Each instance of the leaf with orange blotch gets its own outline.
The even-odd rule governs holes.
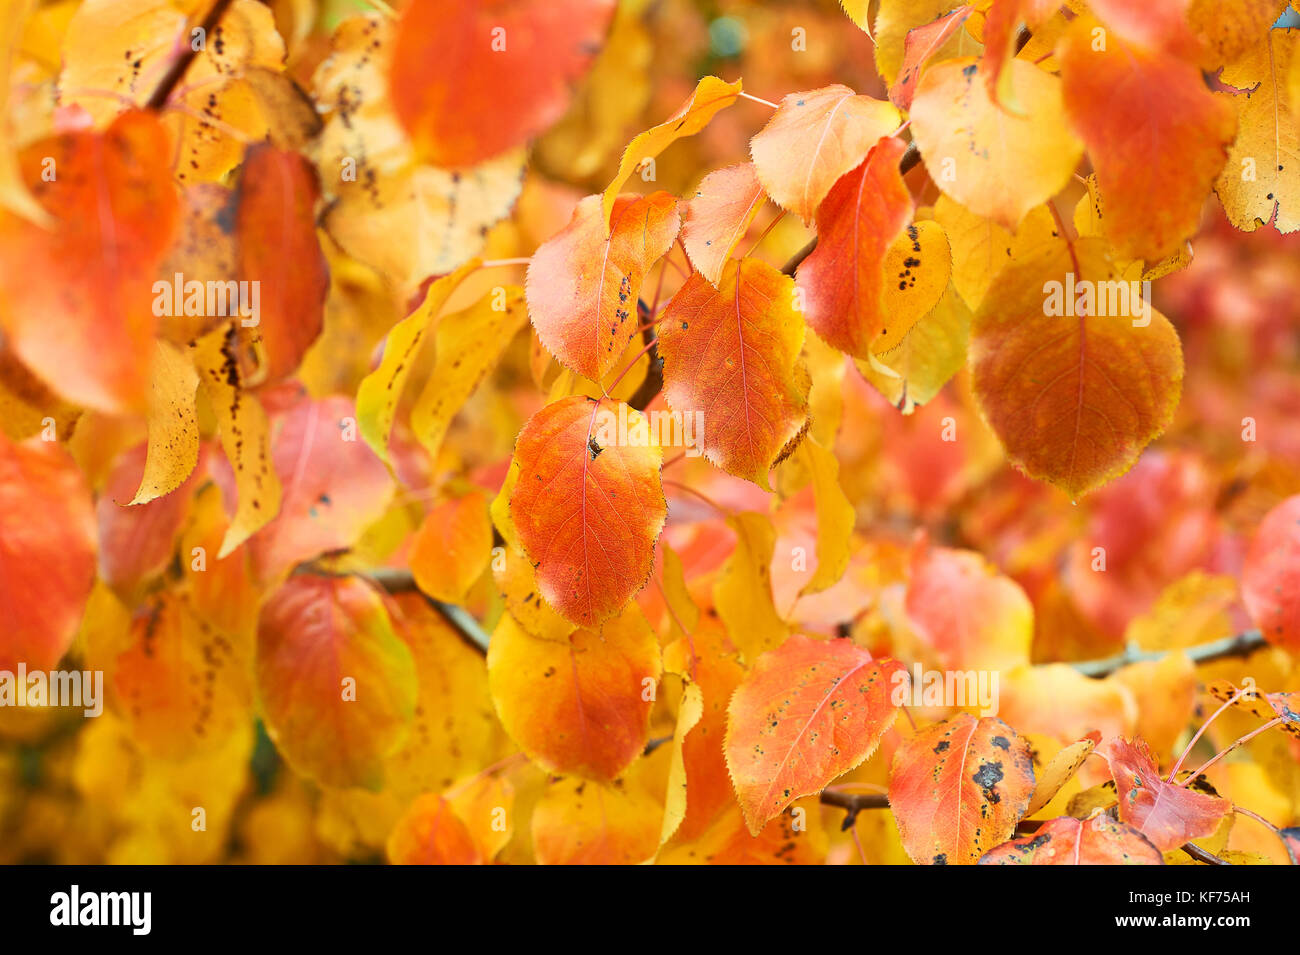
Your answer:
[[[216,417],[221,445],[233,474],[237,497],[234,515],[226,530],[217,557],[222,560],[279,513],[282,491],[280,480],[272,466],[270,421],[257,396],[245,392],[238,352],[238,333],[232,321],[190,344],[191,356],[199,373],[200,385]]]
[[[1107,208],[1103,224],[1107,236],[1122,255],[1156,262],[1178,251],[1184,241],[1197,230],[1205,200],[1223,167],[1236,131],[1236,119],[1231,104],[1207,90],[1199,68],[1169,55],[1147,51],[1126,44],[1120,36],[1111,35],[1104,50],[1094,50],[1088,22],[1078,19],[1062,39],[1060,54],[1064,109],[1086,146]]]
[[[536,250],[530,261],[525,284],[528,313],[542,343],[563,365],[596,382],[616,366],[628,342],[638,334],[637,305],[641,284],[651,266],[671,248],[680,226],[675,197],[662,191],[643,197],[624,195],[615,200],[608,233],[601,217],[600,196],[588,196],[578,204],[568,225]]]
[[[542,865],[630,865],[645,862],[654,855],[658,842],[662,808],[654,798],[634,783],[599,783],[578,779],[562,779],[550,783],[532,814],[532,837],[537,860]]]
[[[255,292],[256,311],[252,317],[240,319],[240,324],[265,351],[266,366],[258,371],[258,383],[278,381],[291,374],[322,330],[325,300],[329,287],[328,268],[316,234],[315,205],[320,193],[315,169],[301,154],[261,143],[250,148],[242,167],[235,217],[240,279],[249,282]]]
[[[1071,779],[1093,751],[1100,740],[1099,734],[1093,734],[1059,750],[1046,765],[1037,781],[1032,797],[1024,813],[1025,817],[1030,817],[1047,805],[1061,790],[1064,785]]]
[[[1029,663],[1034,627],[1033,607],[1020,584],[1001,574],[977,552],[919,545],[913,552],[904,604],[907,616],[924,644],[935,653],[939,667],[948,670],[1007,670]]]
[[[1068,184],[1082,154],[1082,145],[1067,125],[1062,105],[1061,80],[1023,60],[1012,60],[1007,69],[1025,114],[1013,115],[990,101],[978,61],[968,58],[937,63],[923,75],[910,112],[914,139],[935,182],[943,192],[979,216],[990,218],[1005,228],[1013,230],[1031,209],[1048,200]]]
[[[896,749],[890,778],[889,801],[907,854],[918,864],[974,864],[989,849],[1011,838],[1028,805],[1035,785],[1029,746],[1009,727],[997,718],[978,718],[965,713],[922,729]]]
[[[442,503],[428,512],[412,540],[409,563],[417,585],[423,593],[447,603],[463,604],[467,590],[489,566],[493,539],[486,495],[475,491],[458,499]]]
[[[244,730],[252,713],[251,645],[239,643],[197,615],[185,596],[163,591],[134,615],[127,649],[117,656],[112,675],[114,694],[133,741],[152,754],[171,761],[223,746],[234,733]]]
[[[765,127],[751,139],[751,154],[758,178],[774,202],[811,224],[820,204],[840,178],[861,164],[876,141],[898,129],[902,117],[891,103],[856,94],[846,86],[835,84],[824,88],[787,95]]]
[[[810,381],[799,356],[805,336],[804,320],[795,309],[795,282],[764,262],[747,258],[726,263],[717,289],[698,273],[693,274],[663,310],[658,325],[659,350],[664,362],[664,395],[672,410],[683,415],[703,413],[709,423],[702,440],[704,457],[723,470],[770,490],[768,471],[790,453],[807,428]]]
[[[16,444],[0,433],[0,515],[4,515],[4,529],[0,537],[0,611],[6,624],[0,634],[0,669],[14,673],[21,662],[31,671],[52,669],[73,642],[95,579],[96,520],[89,490],[82,472],[62,445],[35,438]]]
[[[817,210],[818,245],[797,270],[797,284],[804,297],[806,321],[825,342],[855,357],[866,359],[887,320],[882,307],[882,293],[885,282],[884,261],[887,251],[911,221],[914,203],[897,167],[906,145],[899,139],[887,136],[874,145],[861,165],[837,181]]]
[[[171,150],[167,136],[155,115],[136,111],[121,114],[105,132],[76,131],[31,144],[19,155],[24,181],[55,225],[48,230],[7,211],[0,211],[0,257],[6,264],[0,275],[0,327],[17,357],[62,396],[75,403],[110,413],[145,412],[148,404],[155,321],[151,291],[178,220],[179,202],[167,163]],[[57,169],[57,178],[46,182],[41,170]]]
[[[714,171],[705,177],[692,198],[682,205],[682,241],[691,263],[696,270],[716,286],[720,279],[724,266],[732,251],[744,235],[766,198],[763,188],[757,177],[753,163],[745,162]]]
[[[645,749],[654,699],[646,694],[647,687],[657,683],[661,672],[660,650],[654,634],[637,608],[632,605],[618,617],[605,623],[600,630],[579,629],[563,639],[544,639],[530,635],[508,614],[501,617],[489,643],[487,662],[492,698],[504,728],[531,760],[549,772],[607,781],[619,777]]]
[[[383,761],[404,742],[414,713],[418,684],[411,652],[394,631],[379,594],[357,578],[301,574],[288,579],[263,605],[259,621],[256,657],[256,678],[262,712],[272,740],[296,772],[329,786],[379,788],[383,781]]]
[[[128,449],[118,456],[100,493],[96,506],[99,543],[99,578],[132,605],[138,588],[149,583],[166,569],[174,558],[178,536],[187,519],[195,480],[184,484],[174,492],[155,499],[145,504],[130,504],[130,496],[140,482],[140,475],[147,468],[146,447],[142,444]]]
[[[430,792],[419,796],[408,808],[390,834],[386,846],[388,861],[395,865],[481,865],[484,860],[466,824],[459,818],[446,798],[442,794]]]
[[[188,357],[170,343],[159,340],[155,346],[148,417],[149,438],[147,456],[138,487],[129,503],[133,505],[144,504],[178,489],[194,471],[198,463],[200,437],[196,404],[199,378]]]
[[[890,658],[873,659],[869,652],[847,640],[816,640],[793,634],[778,648],[759,657],[730,700],[725,748],[727,764],[749,831],[755,835],[797,798],[818,792],[837,777],[855,768],[872,754],[899,711],[899,692],[908,686],[905,666]]]
[[[1242,570],[1242,596],[1253,620],[1269,643],[1294,652],[1300,652],[1300,494],[1284,500],[1265,515],[1251,540]]]
[[[988,99],[1017,113],[1022,112],[1016,99],[1012,81],[1012,71],[1006,69],[1006,65],[1014,59],[1021,25],[1034,32],[1042,23],[1060,8],[1060,3],[1053,0],[995,0],[987,11],[983,35],[985,50],[981,67],[987,87]]]
[[[1005,270],[974,317],[969,351],[974,392],[983,416],[998,436],[1013,463],[1034,478],[1044,480],[1077,497],[1121,475],[1135,463],[1143,447],[1167,428],[1179,401],[1183,369],[1181,348],[1177,333],[1166,318],[1141,299],[1136,284],[1117,280],[1101,239],[1080,239],[1070,247],[1054,242]],[[1026,374],[1025,363],[1032,358],[1033,374]]]
[[[427,381],[410,409],[410,429],[435,461],[446,434],[454,418],[488,374],[499,362],[517,333],[529,323],[523,289],[513,286],[503,286],[503,300],[495,291],[467,309],[445,316],[439,321],[435,339],[435,363]]]
[[[564,116],[574,85],[587,70],[601,46],[615,8],[615,0],[525,0],[518,2],[448,0],[441,3],[418,2],[408,6],[399,20],[389,76],[389,90],[397,116],[424,160],[448,168],[470,166],[524,143]]]
[[[1223,702],[1232,701],[1234,705],[1251,713],[1265,722],[1281,720],[1278,726],[1284,732],[1300,738],[1300,692],[1289,692],[1269,693],[1256,690],[1252,693],[1242,693],[1238,697],[1239,689],[1228,680],[1215,680],[1206,687],[1211,696]]]
[[[419,307],[392,327],[385,340],[383,356],[378,366],[363,379],[358,387],[356,400],[358,429],[365,442],[384,463],[391,465],[388,447],[392,427],[404,387],[420,356],[425,337],[430,327],[436,325],[443,307],[462,282],[481,265],[481,259],[473,258],[453,272],[430,283]]]
[[[542,597],[564,616],[582,626],[593,626],[613,615],[646,584],[652,567],[654,546],[668,514],[659,475],[662,453],[658,445],[634,443],[636,430],[645,428],[645,418],[636,410],[574,395],[546,406],[527,422],[516,440],[515,459],[520,471],[508,506],[522,546],[536,567]],[[626,432],[620,437],[618,420],[626,422]]]
[[[698,134],[719,111],[733,104],[739,97],[742,87],[741,81],[727,83],[713,76],[705,76],[700,80],[690,98],[667,120],[635,136],[625,149],[617,173],[603,193],[602,208],[605,221],[610,222],[616,199],[627,180],[678,139]]]
[[[953,36],[957,31],[962,30],[974,10],[972,5],[966,4],[954,8],[947,14],[929,23],[909,30],[904,41],[904,52],[902,66],[896,80],[890,85],[888,93],[890,101],[902,110],[910,110],[920,76],[928,63]]]
[[[354,544],[368,525],[383,515],[394,492],[394,483],[386,468],[358,437],[354,409],[351,400],[338,396],[315,400],[303,397],[276,418],[272,455],[274,469],[284,493],[278,515],[250,538],[247,544],[256,578],[265,583],[290,569],[294,564]]]
[[[1217,93],[1218,98],[1229,98],[1238,116],[1238,133],[1214,188],[1232,225],[1248,232],[1270,222],[1281,234],[1300,230],[1300,180],[1295,173],[1300,161],[1300,108],[1285,80],[1294,63],[1300,62],[1300,45],[1294,30],[1265,30],[1262,39],[1219,75],[1220,82],[1246,91],[1237,94]]]
[[[1099,811],[1085,820],[1065,816],[1047,821],[1037,831],[1006,842],[987,853],[980,859],[980,865],[1164,865],[1164,855],[1138,830]]]
[[[771,579],[771,569],[777,534],[767,514],[745,512],[728,517],[727,522],[736,535],[735,547],[721,568],[713,586],[713,598],[717,612],[745,659],[751,662],[760,655],[779,646],[787,637],[790,629],[775,607]]]
[[[1136,828],[1162,852],[1170,851],[1194,839],[1213,834],[1232,807],[1230,801],[1167,782],[1162,779],[1145,743],[1140,738],[1131,742],[1121,737],[1115,737],[1104,742],[1095,752],[1106,760],[1117,788],[1120,819]]]

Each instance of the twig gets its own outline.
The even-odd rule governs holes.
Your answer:
[[[1183,650],[1193,663],[1203,663],[1227,658],[1244,657],[1268,645],[1259,630],[1248,630],[1230,637],[1189,648]],[[1161,660],[1167,652],[1153,651],[1143,651],[1130,648],[1116,656],[1100,660],[1076,662],[1071,665],[1086,676],[1100,678],[1108,676],[1125,666],[1135,663]]]
[[[480,652],[486,654],[489,644],[489,636],[464,608],[438,600],[420,591],[414,580],[413,574],[409,570],[380,568],[366,572],[364,576],[376,583],[390,594],[409,593],[419,593],[432,608],[470,645]]]
[[[145,104],[145,108],[155,111],[161,110],[174,89],[187,71],[198,52],[192,41],[171,66]],[[216,0],[198,29],[202,31],[206,43],[206,36],[213,31],[224,14],[231,5],[234,0]]]

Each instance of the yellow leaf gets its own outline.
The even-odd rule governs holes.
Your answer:
[[[148,411],[148,448],[141,484],[130,504],[142,504],[174,490],[186,480],[197,464],[200,438],[196,405],[199,377],[192,364],[175,346],[161,340],[156,343]]]
[[[795,453],[802,458],[812,477],[817,524],[817,568],[811,580],[801,589],[800,593],[815,593],[828,589],[843,576],[850,560],[850,546],[855,520],[855,510],[838,483],[839,462],[835,455],[809,437]]]
[[[775,608],[771,588],[770,567],[774,552],[776,535],[770,520],[763,514],[748,512],[729,517],[728,523],[736,534],[735,548],[724,564],[714,585],[713,595],[716,608],[727,630],[746,659],[750,663],[759,655],[780,645],[788,635],[788,627]]]

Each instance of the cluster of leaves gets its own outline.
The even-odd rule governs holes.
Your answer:
[[[1285,0],[975,0],[847,0],[774,10],[736,0],[710,24],[689,0],[424,0],[360,11],[344,0],[9,0],[0,49],[0,610],[0,671],[78,669],[105,675],[105,715],[42,704],[0,707],[0,858],[72,861],[317,861],[384,857],[400,863],[877,862],[1034,864],[1300,862],[1300,445],[1284,424],[1300,405],[1294,231],[1300,223],[1300,62]],[[1162,305],[1108,313],[1097,290],[1157,281]],[[933,675],[992,679],[992,700],[943,693]],[[1052,285],[1089,290],[1054,310],[1045,304]]]

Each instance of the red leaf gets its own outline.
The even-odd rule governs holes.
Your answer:
[[[963,28],[974,8],[967,3],[928,24],[911,29],[904,40],[904,53],[902,67],[895,82],[888,91],[889,99],[901,109],[909,110],[923,69],[931,57],[959,30]],[[987,40],[988,29],[986,25],[985,32]]]
[[[1102,811],[1085,820],[1066,816],[1047,821],[1034,833],[1006,842],[987,853],[979,862],[983,865],[1164,865],[1163,855],[1139,830],[1111,818]]]
[[[1162,779],[1145,742],[1139,739],[1132,742],[1117,737],[1104,742],[1095,752],[1106,759],[1118,791],[1119,819],[1136,827],[1162,852],[1173,850],[1191,840],[1213,834],[1232,805],[1230,801],[1166,782]]]
[[[1253,620],[1267,641],[1292,652],[1300,652],[1300,494],[1284,500],[1265,515],[1249,546],[1242,572],[1242,596]]]

